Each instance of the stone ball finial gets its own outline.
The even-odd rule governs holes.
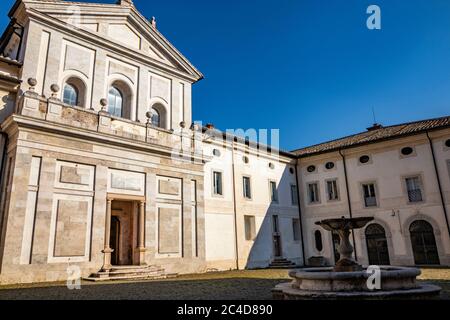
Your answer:
[[[57,97],[57,95],[60,90],[60,89],[59,85],[55,84],[52,84],[50,88],[52,92],[52,97]]]
[[[179,125],[180,125],[180,127],[184,129],[186,127],[186,123],[183,121],[181,121]]]
[[[37,79],[33,78],[28,78],[27,82],[30,87],[29,88],[30,91],[34,91],[37,84]]]

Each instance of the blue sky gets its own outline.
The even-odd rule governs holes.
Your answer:
[[[385,125],[442,116],[450,114],[450,0],[372,0],[257,0],[189,0],[152,1],[134,0],[136,7],[147,17],[156,16],[159,29],[206,77],[193,87],[193,119],[214,123],[221,130],[231,128],[255,128],[280,129],[281,148],[290,150],[362,131],[373,123],[372,107],[376,109],[377,120]],[[366,8],[373,3],[381,7],[382,29],[369,31],[366,27]],[[2,28],[8,23],[7,10],[14,0],[3,0],[0,24]],[[114,0],[93,1],[112,3]]]

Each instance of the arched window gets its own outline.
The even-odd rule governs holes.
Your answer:
[[[152,115],[152,117],[151,122],[153,126],[165,129],[167,129],[168,123],[166,108],[163,104],[159,103],[154,103],[151,107],[150,111]]]
[[[375,223],[368,226],[365,231],[369,262],[370,265],[390,265],[389,253],[385,230],[381,225]]]
[[[321,252],[323,250],[323,246],[322,235],[320,231],[318,230],[316,230],[314,235],[315,237],[315,246],[317,250],[317,251]]]
[[[66,104],[73,106],[77,106],[78,104],[78,91],[75,86],[68,83],[67,82],[64,86],[63,97],[63,102]]]
[[[122,117],[123,113],[123,97],[121,93],[117,88],[113,87],[109,90],[108,101],[108,112],[112,115],[118,117]]]
[[[157,127],[161,127],[161,116],[159,112],[154,108],[152,108],[151,111],[152,116],[151,121],[152,125]]]
[[[427,222],[422,220],[414,221],[410,226],[410,232],[411,242],[413,250],[415,262],[416,265],[439,265],[440,261],[435,238],[434,231],[432,225]]]

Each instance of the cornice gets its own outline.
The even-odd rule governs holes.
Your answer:
[[[77,127],[72,127],[48,121],[15,114],[14,114],[2,123],[1,127],[3,132],[11,134],[20,128],[25,128],[38,130],[42,132],[46,132],[61,135],[64,137],[71,137],[81,139],[85,141],[99,142],[104,144],[117,146],[126,148],[130,150],[135,150],[157,154],[168,157],[172,157],[173,149],[169,146],[164,146],[147,143],[124,138],[114,135],[101,132],[93,131]],[[198,162],[204,163],[205,159],[201,155],[189,153],[189,157]]]

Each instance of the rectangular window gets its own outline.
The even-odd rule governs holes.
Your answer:
[[[327,181],[327,186],[328,200],[331,201],[335,200],[339,200],[339,195],[338,191],[337,180],[333,180],[331,181]]]
[[[376,193],[375,189],[375,185],[372,183],[368,184],[363,184],[363,191],[364,195],[365,207],[376,207],[377,205]]]
[[[312,183],[308,185],[308,189],[309,203],[311,204],[318,203],[319,201],[319,191],[318,184],[316,183]]]
[[[278,216],[273,216],[273,231],[274,233],[278,233],[280,232],[279,229],[279,220]]]
[[[295,185],[291,185],[291,202],[293,206],[294,206],[298,205],[298,193],[297,186]]]
[[[293,237],[294,241],[300,241],[300,220],[298,219],[293,219],[292,221],[293,233]]]
[[[214,194],[217,195],[223,195],[222,182],[222,173],[220,172],[213,172],[213,182]]]
[[[252,241],[255,239],[256,235],[255,217],[253,216],[244,216],[245,228],[245,237],[247,241]]]
[[[270,181],[270,185],[271,201],[275,203],[278,203],[278,194],[276,182],[272,181]]]
[[[423,201],[422,191],[421,180],[419,176],[415,177],[406,178],[406,184],[409,202],[413,203],[415,202],[419,202]]]
[[[249,199],[253,198],[252,197],[251,192],[251,182],[249,177],[243,177],[243,194],[244,198]]]

